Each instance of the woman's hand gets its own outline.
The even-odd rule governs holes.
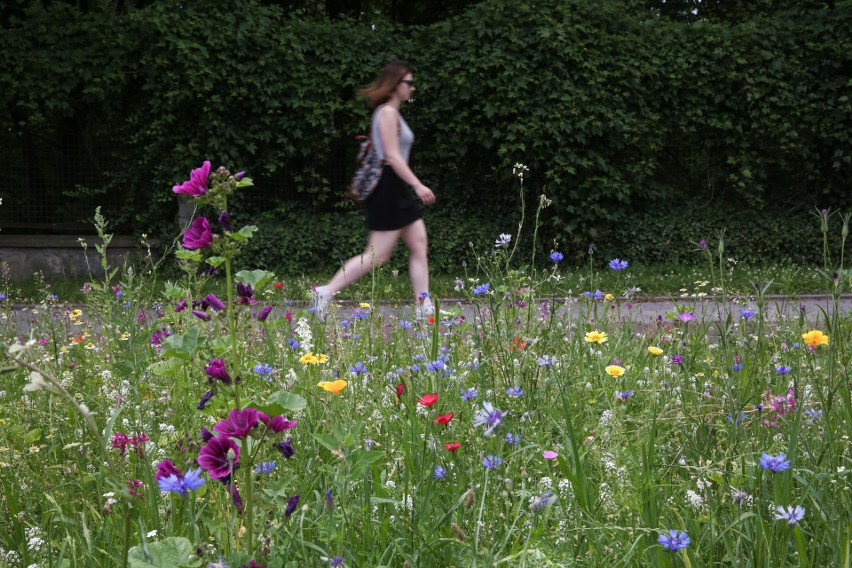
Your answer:
[[[436,200],[435,196],[431,189],[421,183],[413,187],[414,191],[423,204],[428,205],[434,204]]]

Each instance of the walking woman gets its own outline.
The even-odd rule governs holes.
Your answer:
[[[367,247],[362,253],[347,260],[327,284],[316,287],[313,293],[314,306],[319,316],[323,319],[329,302],[337,292],[389,260],[400,238],[404,240],[409,250],[409,273],[413,288],[417,317],[428,317],[434,313],[434,306],[429,295],[429,282],[427,249],[428,245],[427,234],[420,207],[414,195],[426,206],[435,203],[435,194],[419,180],[408,165],[410,150],[415,136],[399,112],[401,103],[410,99],[415,91],[415,82],[410,68],[404,62],[391,62],[384,67],[373,83],[361,91],[373,109],[370,136],[378,156],[384,163],[379,183],[366,203],[369,234]]]

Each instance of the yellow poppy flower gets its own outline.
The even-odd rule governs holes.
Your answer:
[[[316,357],[310,352],[303,355],[299,358],[299,363],[303,365],[313,364],[317,364]]]
[[[626,370],[622,367],[617,365],[610,365],[605,368],[606,373],[613,377],[617,378],[623,376]]]
[[[70,319],[75,319],[79,318],[82,314],[82,311],[79,309],[74,309],[69,315]]]
[[[340,379],[333,381],[325,381],[318,383],[317,387],[318,386],[331,393],[336,395],[343,391],[343,389],[348,385],[347,381]]]
[[[610,301],[614,299],[614,297],[611,293],[607,293],[606,295],[605,293],[604,299]]]
[[[829,337],[819,330],[811,330],[801,336],[807,344],[813,347],[821,345],[829,345]]]
[[[599,344],[606,342],[608,338],[606,333],[598,331],[592,331],[585,334],[585,341],[591,343],[593,342]]]
[[[368,309],[372,306],[368,303],[363,302],[361,303],[360,304],[360,308],[363,309]]]
[[[655,346],[649,346],[647,350],[651,355],[656,356],[660,356],[663,352],[663,350]]]
[[[317,364],[326,362],[330,359],[327,355],[321,354],[317,354],[316,353],[315,358]]]

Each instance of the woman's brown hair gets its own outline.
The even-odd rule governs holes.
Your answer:
[[[375,108],[380,105],[388,101],[400,82],[407,74],[411,72],[407,64],[401,61],[394,61],[387,64],[381,71],[374,81],[368,86],[360,90],[360,94],[368,99],[371,108]]]

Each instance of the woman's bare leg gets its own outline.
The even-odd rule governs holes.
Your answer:
[[[390,231],[370,231],[368,239],[368,244],[363,253],[355,256],[346,261],[325,286],[317,287],[317,291],[325,297],[329,298],[350,284],[389,260],[401,235],[405,229]]]
[[[421,299],[421,293],[429,293],[428,248],[428,241],[425,223],[420,219],[401,229],[401,235],[409,250],[409,272],[416,304]]]

